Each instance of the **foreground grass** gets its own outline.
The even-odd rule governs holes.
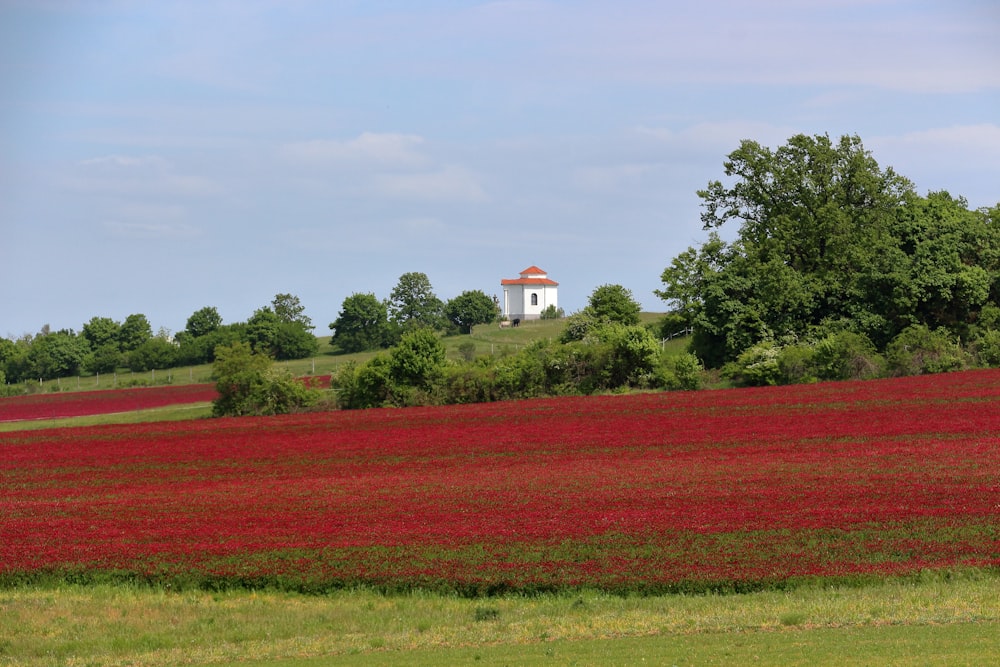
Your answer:
[[[855,588],[809,586],[795,590],[724,596],[619,597],[593,592],[538,596],[467,599],[427,594],[389,597],[362,590],[315,597],[268,592],[177,592],[125,586],[19,587],[0,591],[0,665],[138,665],[267,663],[289,665],[354,664],[452,664],[482,660],[493,663],[597,664],[734,664],[749,661],[766,664],[988,664],[996,655],[1000,633],[1000,576],[970,571],[957,577],[926,576]]]

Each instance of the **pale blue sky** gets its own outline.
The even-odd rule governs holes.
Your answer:
[[[721,177],[724,158],[746,137],[776,148],[794,134],[858,134],[879,162],[912,179],[920,192],[945,189],[979,207],[1000,203],[1000,4],[967,0],[550,1],[140,1],[0,0],[0,337],[36,332],[43,326],[78,329],[92,317],[145,313],[155,329],[182,330],[191,312],[215,305],[227,323],[244,320],[279,293],[297,294],[322,335],[350,293],[371,291],[384,299],[404,272],[424,271],[443,300],[472,288],[498,294],[499,281],[535,264],[560,283],[560,305],[573,313],[601,283],[622,283],[649,310],[662,310],[659,275],[677,253],[703,240],[696,190]]]

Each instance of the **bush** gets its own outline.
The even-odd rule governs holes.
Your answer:
[[[302,410],[318,403],[321,393],[285,372],[276,371],[272,367],[272,361],[269,357],[254,353],[248,343],[239,342],[229,346],[216,348],[213,372],[219,397],[213,404],[213,416],[224,416],[274,415]]]
[[[1000,331],[990,329],[980,333],[970,346],[979,366],[995,367],[1000,366]]]
[[[736,360],[725,365],[722,370],[723,376],[729,379],[738,386],[760,386],[777,385],[782,381],[782,373],[780,364],[781,348],[772,341],[763,341],[741,352]]]
[[[660,349],[659,343],[646,328],[636,325],[628,325],[612,322],[597,327],[592,333],[592,339],[588,338],[588,342],[594,340],[607,348],[603,357],[603,365],[595,369],[600,374],[603,387],[609,389],[627,386],[648,386],[659,361]]]
[[[969,364],[968,356],[957,343],[951,340],[949,333],[944,329],[932,330],[925,325],[912,325],[903,331],[888,344],[886,354],[889,370],[893,375],[902,376],[945,372],[962,369]]]
[[[701,362],[694,354],[686,353],[678,355],[670,355],[663,358],[657,371],[656,386],[671,390],[696,390],[701,388],[704,375],[704,368]]]
[[[884,359],[877,353],[874,345],[870,339],[862,334],[846,330],[831,334],[818,342],[814,347],[813,361],[817,378],[824,380],[870,379],[882,375],[885,364]]]
[[[784,384],[808,383],[817,381],[816,368],[816,351],[814,346],[797,344],[787,346],[781,349],[778,358],[780,382]]]

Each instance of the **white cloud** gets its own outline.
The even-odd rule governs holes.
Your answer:
[[[882,166],[891,166],[899,173],[913,180],[920,191],[948,190],[952,194],[966,196],[973,207],[996,205],[1000,200],[997,185],[1000,181],[1000,125],[985,123],[924,129],[900,135],[876,137],[865,143]]]
[[[187,224],[177,224],[161,223],[114,221],[105,221],[102,226],[113,236],[133,239],[152,240],[185,240],[195,238],[201,235],[200,230]]]
[[[1000,166],[1000,125],[984,123],[973,125],[959,125],[911,132],[895,138],[890,137],[879,139],[880,143],[911,150],[932,153],[939,157],[958,156],[961,162],[966,162],[970,156],[978,163],[991,162],[996,166]]]
[[[488,199],[485,191],[472,171],[462,165],[442,163],[426,152],[424,138],[416,135],[365,132],[350,140],[315,140],[283,144],[280,150],[281,156],[304,170],[293,176],[298,185],[314,191],[322,190],[364,198],[369,197],[437,201],[479,202]]]
[[[325,164],[335,164],[373,166],[384,168],[408,168],[419,167],[427,164],[428,159],[417,150],[425,142],[422,137],[414,135],[365,132],[355,138],[348,140],[315,140],[287,143],[281,149],[281,154],[288,159],[310,165]]]
[[[468,170],[460,166],[448,165],[436,170],[407,173],[378,174],[372,182],[376,193],[387,196],[400,198],[426,200],[475,202],[487,201],[487,195],[475,176]]]
[[[161,156],[133,156],[116,154],[87,159],[79,162],[75,170],[63,179],[63,187],[82,194],[141,197],[158,196],[202,197],[220,194],[221,188],[214,182],[202,177],[177,173],[170,162]]]

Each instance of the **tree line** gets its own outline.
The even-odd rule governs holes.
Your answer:
[[[115,372],[122,368],[140,372],[213,362],[217,347],[245,341],[257,352],[279,359],[305,358],[315,353],[318,348],[312,324],[298,298],[290,294],[278,294],[269,305],[258,308],[246,322],[224,324],[216,307],[204,307],[194,312],[188,319],[184,330],[172,336],[165,328],[154,334],[145,314],[131,314],[122,323],[108,317],[96,316],[83,324],[79,332],[69,329],[51,331],[47,325],[36,335],[26,335],[14,340],[0,338],[0,381],[12,383]]]
[[[0,337],[0,384],[115,372],[119,369],[142,372],[215,362],[217,349],[245,342],[251,351],[278,360],[302,359],[317,354],[319,347],[313,325],[297,295],[277,294],[269,305],[259,308],[244,322],[224,323],[216,306],[205,306],[187,318],[185,328],[172,336],[165,328],[154,334],[145,314],[131,314],[122,322],[98,315],[83,324],[79,332],[69,329],[51,331],[47,325],[37,334],[23,336],[15,340]],[[423,327],[442,334],[469,333],[474,325],[496,321],[500,316],[498,302],[480,290],[467,291],[446,302],[437,297],[425,273],[413,272],[403,274],[387,300],[379,300],[371,293],[355,293],[345,299],[335,322],[331,323],[333,349],[346,353],[390,348],[398,343],[404,333]]]

